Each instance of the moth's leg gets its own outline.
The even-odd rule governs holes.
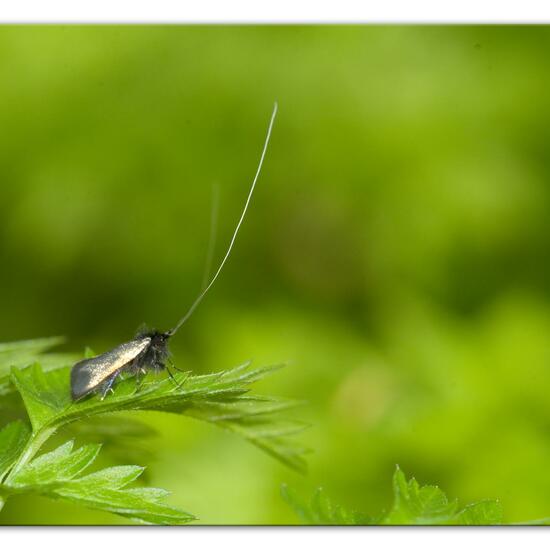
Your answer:
[[[171,367],[176,370],[180,372],[185,372],[184,370],[177,368],[171,358],[171,355],[167,357],[167,359]]]
[[[147,367],[145,362],[141,361],[139,361],[136,366],[135,370],[136,374],[136,392],[140,391],[143,384],[143,382],[147,374]]]
[[[134,359],[132,363],[129,365],[128,370],[131,375],[135,375],[136,381],[136,386],[135,393],[139,392],[142,386],[144,377],[146,373],[145,356],[142,354]]]
[[[136,393],[138,393],[142,387],[144,376],[146,373],[145,369],[140,366],[136,369],[135,373],[136,383]]]
[[[174,384],[179,390],[185,380],[185,378],[182,382],[178,382],[174,376],[174,375],[171,370],[168,366],[165,366],[167,372],[170,378]]]
[[[181,388],[186,381],[189,376],[189,371],[185,371],[176,367],[170,356],[168,356],[167,359],[170,366],[170,368],[166,365],[166,369],[173,380],[175,381],[178,388]],[[171,367],[172,368],[185,375],[182,381],[178,383],[170,370]]]
[[[117,371],[106,380],[101,387],[102,391],[101,392],[101,400],[105,400],[104,399],[109,391],[110,389],[114,394],[114,390],[112,390],[112,386],[114,382],[119,375],[119,371]]]
[[[133,361],[125,365],[120,369],[119,368],[118,374],[120,381],[124,380],[128,377],[132,377],[136,372],[135,361]]]

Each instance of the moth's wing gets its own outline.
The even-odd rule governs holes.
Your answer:
[[[86,395],[95,389],[117,371],[134,359],[147,348],[151,341],[151,337],[142,337],[122,344],[109,351],[95,357],[77,362],[73,367],[71,371],[71,390],[73,401]]]

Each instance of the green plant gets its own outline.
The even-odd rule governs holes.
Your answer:
[[[185,415],[209,422],[239,435],[295,470],[305,471],[304,449],[295,446],[289,437],[305,427],[303,423],[278,420],[274,415],[295,406],[298,402],[248,393],[251,384],[281,367],[279,366],[251,369],[249,362],[233,369],[205,375],[175,374],[176,382],[149,373],[138,392],[134,380],[128,379],[118,383],[115,392],[102,401],[96,395],[78,402],[71,401],[69,386],[70,364],[68,356],[44,354],[58,339],[44,339],[3,345],[0,349],[0,387],[4,401],[15,394],[20,396],[19,407],[26,418],[12,421],[0,431],[0,510],[11,494],[36,493],[52,498],[61,499],[117,514],[140,522],[160,524],[183,524],[195,519],[193,515],[164,504],[162,500],[168,493],[162,489],[126,486],[141,476],[144,468],[134,465],[116,466],[89,473],[84,473],[93,465],[102,444],[87,444],[75,449],[73,440],[69,440],[52,451],[37,455],[47,441],[62,428],[77,423],[89,424],[93,417],[133,410],[161,411]]]
[[[309,525],[366,525],[371,523],[371,520],[365,515],[360,512],[349,510],[340,505],[335,503],[329,498],[321,487],[318,487],[309,501],[302,500],[297,493],[286,485],[281,486],[281,495],[286,502],[292,507],[302,523]]]
[[[285,485],[281,488],[282,497],[293,509],[303,523],[313,525],[495,525],[502,524],[502,508],[498,500],[482,500],[460,508],[456,499],[450,501],[439,487],[430,485],[420,486],[414,478],[407,480],[403,472],[397,466],[393,478],[393,505],[389,511],[371,519],[364,514],[348,510],[334,503],[319,487],[309,501],[301,499],[296,492]],[[546,525],[550,523],[550,518],[522,523],[536,525]]]

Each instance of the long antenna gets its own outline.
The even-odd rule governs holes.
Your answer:
[[[212,195],[210,219],[209,237],[201,287],[201,291],[207,286],[211,272],[212,265],[216,243],[218,219],[219,215],[219,186],[216,182],[212,187]]]
[[[260,159],[245,205],[232,237],[226,253],[218,269],[208,285],[199,295],[193,303],[186,314],[179,320],[175,327],[165,333],[169,336],[174,335],[184,323],[188,320],[216,280],[223,268],[231,252],[239,230],[243,221],[253,194],[256,184],[260,174],[263,163],[270,139],[272,130],[278,107],[277,103],[275,103],[269,124],[266,137]]]

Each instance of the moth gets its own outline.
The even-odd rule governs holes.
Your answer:
[[[218,278],[230,254],[245,216],[259,177],[270,139],[278,107],[275,103],[268,127],[260,159],[243,209],[225,254],[217,270],[206,287],[199,294],[187,312],[172,329],[164,332],[144,329],[139,331],[133,339],[97,356],[79,361],[72,367],[70,380],[71,384],[71,395],[74,402],[94,393],[100,393],[103,400],[117,379],[125,374],[136,377],[138,389],[142,378],[149,371],[160,372],[166,370],[173,381],[177,384],[168,364],[170,357],[168,341],[190,317]]]

